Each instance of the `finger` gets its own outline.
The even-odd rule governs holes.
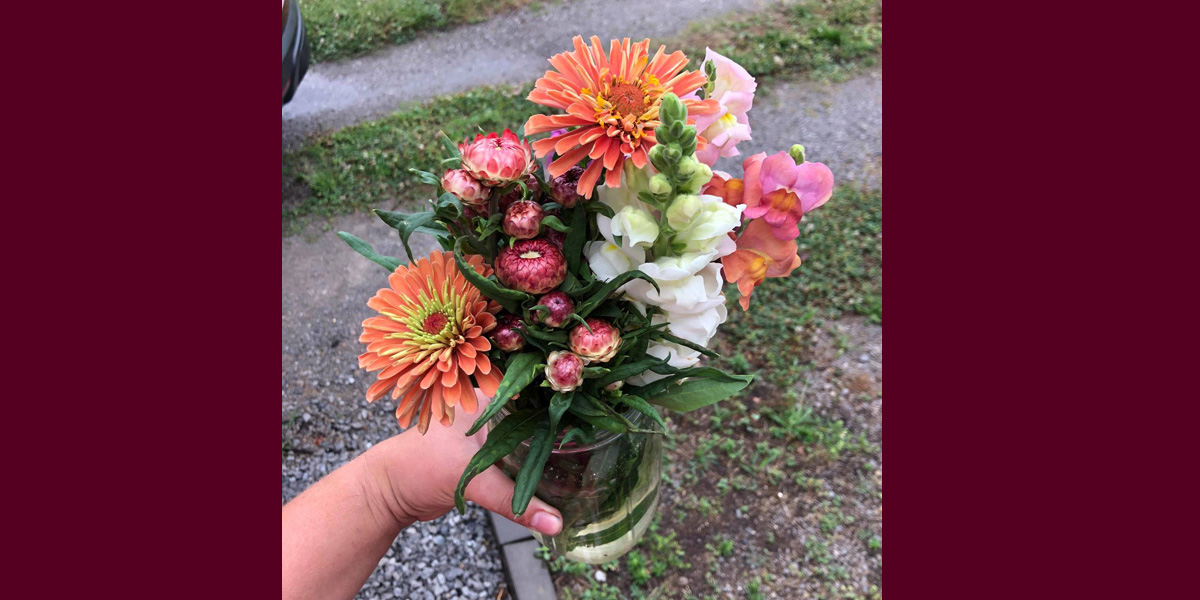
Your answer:
[[[519,517],[512,515],[512,501],[514,493],[514,483],[499,468],[492,466],[473,479],[465,491],[465,498],[518,524],[547,535],[557,535],[562,528],[562,519],[559,512],[536,497],[532,498],[525,512]]]

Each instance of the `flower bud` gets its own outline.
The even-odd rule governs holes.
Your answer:
[[[491,190],[469,174],[465,169],[454,169],[445,171],[441,183],[443,188],[457,197],[466,205],[475,206],[484,204]]]
[[[682,190],[688,193],[698,193],[700,189],[711,181],[713,173],[711,169],[708,165],[701,163],[696,172],[692,177],[685,185],[681,186]]]
[[[624,380],[620,380],[609,384],[604,387],[604,390],[610,392],[614,392],[622,388],[625,382]]]
[[[565,324],[574,310],[574,303],[568,295],[561,291],[553,291],[539,298],[537,304],[546,306],[548,310],[534,312],[532,317],[535,322],[554,328],[558,328]]]
[[[469,138],[458,146],[462,158],[462,168],[475,178],[488,185],[497,186],[519,180],[536,169],[537,163],[533,157],[533,152],[528,141],[519,139],[514,133],[506,129],[503,134],[491,133],[486,136],[478,134],[472,142]]]
[[[788,153],[797,165],[803,164],[805,161],[805,149],[803,145],[799,144],[794,144]]]
[[[660,232],[658,224],[648,211],[631,206],[626,206],[615,214],[611,223],[611,230],[614,235],[619,235],[625,238],[630,245],[648,247],[652,245],[658,237]]]
[[[521,200],[511,204],[505,212],[502,226],[505,234],[518,239],[530,239],[535,237],[539,234],[541,221],[544,215],[541,205],[536,202],[525,200]]]
[[[670,226],[677,230],[681,230],[685,228],[691,220],[701,209],[702,202],[698,196],[691,194],[677,196],[666,212],[667,221]]]
[[[569,346],[573,352],[590,361],[605,362],[613,358],[618,350],[622,342],[620,331],[608,320],[596,318],[588,318],[585,325],[581,324],[572,329],[569,335]]]
[[[659,173],[650,178],[648,188],[651,194],[658,196],[664,196],[668,194],[672,191],[671,186],[665,174]]]
[[[681,152],[677,145],[671,144],[666,147],[662,152],[662,156],[667,164],[675,164],[679,162],[682,156]]]
[[[551,197],[554,201],[563,206],[569,208],[576,206],[577,203],[584,199],[577,192],[577,186],[579,179],[583,173],[583,168],[576,166],[570,169],[566,172],[552,180],[549,185]]]
[[[693,156],[687,156],[680,159],[678,163],[677,170],[678,175],[685,177],[691,177],[697,170],[700,164],[698,160]]]
[[[583,382],[583,372],[586,360],[573,353],[564,351],[554,351],[549,354],[544,373],[547,381],[553,390],[561,392],[568,392],[572,391]]]
[[[525,339],[523,335],[516,330],[525,328],[519,319],[514,315],[502,315],[498,320],[498,325],[490,334],[492,340],[500,350],[507,352],[514,352],[521,349],[525,344]]]
[[[561,250],[551,242],[542,238],[521,240],[499,252],[494,265],[497,277],[504,286],[532,294],[543,294],[557,287],[565,278],[567,269],[566,260]]]

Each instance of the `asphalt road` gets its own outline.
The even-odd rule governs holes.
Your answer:
[[[613,37],[652,38],[659,39],[681,33],[690,22],[707,20],[736,11],[750,11],[770,4],[765,0],[571,0],[536,11],[525,9],[481,23],[425,36],[411,43],[392,47],[364,57],[312,66],[282,115],[283,149],[295,149],[306,135],[319,131],[330,131],[391,113],[402,103],[423,100],[484,85],[531,82],[548,70],[548,57],[570,49],[573,35],[596,35],[606,42]]]

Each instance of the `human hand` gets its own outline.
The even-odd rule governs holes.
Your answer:
[[[423,436],[414,427],[371,448],[362,457],[367,464],[371,479],[399,522],[404,526],[416,521],[428,521],[443,515],[454,507],[453,496],[462,474],[470,460],[486,440],[487,427],[470,437],[465,434],[490,401],[487,397],[476,391],[479,407],[474,415],[458,410],[453,425],[446,427],[434,423]],[[534,496],[523,516],[514,517],[511,507],[515,484],[494,464],[475,477],[465,489],[465,498],[514,522],[547,535],[558,535],[562,525],[561,513]]]

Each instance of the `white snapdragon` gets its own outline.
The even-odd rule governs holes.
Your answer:
[[[583,248],[593,272],[600,280],[609,281],[623,273],[637,268],[658,283],[658,291],[647,281],[635,279],[620,289],[643,313],[649,305],[661,311],[652,316],[652,323],[669,322],[667,330],[677,337],[705,347],[727,317],[719,259],[735,251],[737,243],[727,235],[740,225],[743,206],[731,207],[715,195],[680,194],[666,210],[666,224],[675,231],[673,241],[683,246],[680,255],[661,256],[647,262],[647,253],[661,233],[656,211],[637,197],[637,193],[651,187],[652,168],[636,169],[627,161],[620,188],[599,188],[599,201],[614,209],[614,218],[597,215],[597,226],[604,240],[589,243]],[[654,341],[649,344],[647,353],[658,358],[670,357],[669,365],[680,368],[695,366],[701,357],[698,351],[675,343]],[[634,385],[643,385],[664,376],[649,372],[628,379]]]
[[[740,225],[742,212],[746,206],[742,205],[735,207],[726,204],[720,197],[709,195],[701,196],[681,196],[675,201],[686,198],[696,198],[695,207],[690,219],[686,220],[680,227],[671,222],[671,226],[677,230],[675,241],[685,243],[684,253],[705,253],[715,252],[718,258],[729,254],[736,250],[736,244],[727,234]],[[722,244],[723,240],[731,243]]]
[[[647,210],[630,205],[621,208],[610,221],[612,235],[620,236],[632,246],[650,247],[658,237],[660,232],[657,221],[653,215]]]

